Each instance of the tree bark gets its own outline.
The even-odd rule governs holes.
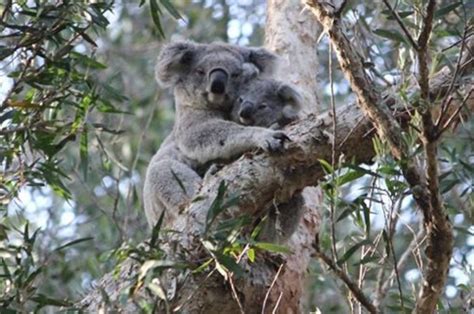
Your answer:
[[[278,54],[281,58],[281,64],[274,78],[293,84],[302,94],[305,106],[303,109],[305,113],[317,113],[320,102],[320,98],[317,77],[317,72],[320,67],[317,54],[317,41],[322,31],[322,27],[307,9],[303,5],[300,0],[271,0],[267,2],[267,17],[265,29],[265,46]]]

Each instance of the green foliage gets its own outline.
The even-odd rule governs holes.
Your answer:
[[[246,216],[229,219],[226,213],[239,198],[229,195],[224,181],[208,212],[202,245],[207,255],[198,263],[170,259],[162,249],[167,231],[162,229],[162,217],[152,231],[150,241],[140,246],[135,245],[149,236],[141,207],[140,184],[148,162],[169,129],[173,119],[173,98],[158,89],[153,79],[153,66],[163,38],[175,36],[205,42],[220,40],[234,43],[260,45],[263,41],[264,1],[193,1],[144,0],[134,1],[6,1],[0,5],[0,163],[2,167],[0,178],[0,248],[3,258],[0,264],[0,304],[2,311],[58,311],[60,306],[68,306],[90,287],[91,282],[130,256],[142,264],[132,290],[122,292],[117,309],[142,286],[165,305],[167,297],[161,283],[155,280],[167,271],[196,274],[215,270],[225,277],[246,275],[238,259],[246,256],[252,265],[263,251],[286,255],[287,247],[257,241],[261,224]],[[336,246],[335,261],[349,274],[362,283],[364,291],[375,291],[381,273],[387,278],[397,261],[415,237],[419,222],[409,190],[383,139],[375,139],[374,144],[378,156],[374,165],[353,165],[341,159],[346,168],[320,161],[328,176],[324,184],[327,209],[334,205],[334,215],[325,214],[320,237],[321,250],[328,252]],[[420,92],[410,87],[416,63],[414,52],[390,11],[381,3],[349,1],[343,13],[349,37],[367,66],[366,71],[377,89],[397,91],[396,107],[431,105],[419,103]],[[451,270],[467,276],[472,258],[473,184],[472,122],[466,122],[442,139],[439,152],[441,189],[450,218],[454,224],[456,247]],[[455,70],[464,25],[472,22],[472,1],[441,1],[436,12],[430,49],[432,56],[432,74],[445,65]],[[346,312],[345,293],[337,279],[315,262],[311,267],[308,308],[319,307],[322,312]],[[401,311],[413,308],[414,296],[412,275],[419,276],[417,260],[409,256],[406,267],[398,274],[402,296],[397,283],[390,287],[385,305],[387,311]],[[448,288],[455,288],[455,295],[444,296],[439,306],[446,312],[459,311],[472,289],[457,276],[449,275]],[[414,37],[419,32],[424,2],[397,1],[395,9]],[[412,158],[421,158],[419,135],[420,117],[414,115],[404,137]],[[323,90],[328,90],[327,60],[330,56],[325,38],[318,47],[322,67],[317,71]],[[350,91],[340,72],[335,70],[336,102],[343,104],[349,101]],[[140,304],[145,312],[157,311],[154,304]],[[334,239],[329,230],[332,218],[335,226]],[[104,302],[111,302],[104,290]]]
[[[103,87],[97,83],[93,70],[105,70],[106,66],[94,59],[94,51],[97,46],[90,34],[106,27],[108,22],[104,15],[111,9],[112,1],[89,4],[78,2],[67,2],[54,4],[46,4],[21,2],[15,3],[8,2],[3,6],[1,27],[7,45],[3,47],[2,59],[10,68],[9,77],[13,79],[13,83],[1,105],[1,116],[0,162],[5,164],[7,170],[0,180],[0,184],[3,188],[2,203],[6,204],[17,195],[19,189],[24,185],[42,186],[46,182],[62,197],[71,198],[70,191],[63,182],[67,177],[60,163],[59,153],[70,142],[74,141],[79,137],[87,139],[87,128],[94,129],[94,125],[88,121],[88,116],[106,107],[113,108],[108,99],[104,98]],[[81,140],[81,156],[87,155],[87,141]],[[85,55],[77,50],[89,51]],[[28,157],[24,152],[31,152]]]
[[[41,260],[36,256],[35,251],[37,248],[37,241],[40,233],[38,228],[31,235],[28,222],[27,222],[22,230],[2,224],[2,228],[9,230],[10,228],[15,232],[10,232],[10,244],[0,248],[1,256],[0,279],[0,308],[2,311],[23,312],[33,309],[37,311],[45,307],[68,307],[72,306],[72,300],[51,297],[40,292],[41,279],[44,275],[46,269],[49,265],[54,254],[83,242],[91,240],[91,238],[78,239],[62,245],[49,253],[47,258]]]

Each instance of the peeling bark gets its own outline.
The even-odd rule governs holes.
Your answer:
[[[317,41],[322,29],[319,24],[299,0],[270,0],[267,4],[267,19],[265,29],[265,46],[278,54],[281,58],[281,65],[276,74],[276,79],[282,80],[290,83],[297,87],[302,94],[305,105],[304,113],[317,113],[320,102],[318,94],[318,90],[317,73],[319,66],[317,55]]]

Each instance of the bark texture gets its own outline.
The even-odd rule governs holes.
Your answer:
[[[318,88],[317,73],[319,66],[317,55],[317,41],[322,31],[322,28],[312,15],[299,0],[271,0],[267,2],[267,18],[265,30],[265,46],[278,54],[281,58],[281,65],[276,74],[276,79],[282,80],[292,84],[299,89],[303,96],[306,105],[304,109],[305,113],[317,113],[320,102],[318,96]]]

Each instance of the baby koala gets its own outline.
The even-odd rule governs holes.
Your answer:
[[[255,78],[243,86],[240,91],[240,96],[233,107],[231,114],[231,119],[245,125],[250,125],[270,128],[275,129],[280,129],[299,118],[302,105],[302,99],[299,93],[292,87],[282,82],[271,79],[265,79]],[[263,226],[259,240],[278,243],[285,242],[295,231],[303,214],[304,197],[300,193],[296,193],[288,202],[276,204],[271,204],[266,212],[267,214],[267,219]]]
[[[301,108],[301,96],[294,88],[282,82],[271,79],[265,79],[255,78],[240,88],[240,96],[233,108],[231,114],[231,119],[244,125],[248,125],[264,127],[274,129],[280,129],[289,123],[298,119]]]

